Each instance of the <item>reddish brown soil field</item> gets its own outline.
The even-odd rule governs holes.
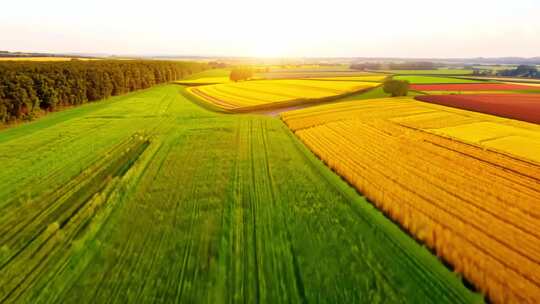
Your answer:
[[[415,99],[423,101],[448,106],[468,110],[510,118],[540,124],[540,95],[526,94],[480,94],[478,95],[430,95],[416,96]]]
[[[469,84],[423,84],[411,85],[410,88],[417,91],[479,91],[502,90],[538,90],[538,87],[523,85],[516,84],[498,83],[473,83]]]

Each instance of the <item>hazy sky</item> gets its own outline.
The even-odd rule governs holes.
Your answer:
[[[351,1],[269,0],[265,1],[233,0],[214,1],[206,0],[173,1],[165,0],[92,0],[88,1],[68,0],[20,0],[3,2],[0,17],[0,50],[58,52],[93,52],[123,54],[235,55],[244,56],[369,56],[424,57],[449,57],[540,56],[540,0],[457,0],[449,1],[421,0]]]

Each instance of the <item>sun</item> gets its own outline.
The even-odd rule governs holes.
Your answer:
[[[261,41],[255,41],[253,47],[250,52],[252,57],[269,58],[284,57],[286,54],[286,45],[278,41],[274,40],[265,40],[261,39]]]

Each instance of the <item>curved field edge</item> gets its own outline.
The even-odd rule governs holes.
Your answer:
[[[56,250],[58,261],[43,271],[22,297],[26,302],[77,301],[147,302],[155,300],[229,302],[242,300],[310,302],[362,301],[437,302],[476,302],[482,299],[468,291],[437,259],[407,236],[328,169],[299,142],[283,123],[274,118],[250,115],[220,115],[198,108],[180,95],[183,90],[177,85],[151,89],[155,99],[135,98],[122,107],[101,114],[100,119],[111,120],[111,128],[124,126],[113,117],[147,102],[153,107],[164,103],[159,120],[143,119],[140,126],[150,138],[150,144],[126,174],[112,181],[100,203],[103,207],[89,223],[85,234],[71,242],[64,240],[54,224],[50,231],[65,250]],[[132,134],[130,129],[121,132]]]
[[[200,101],[204,103],[203,107],[211,109],[220,109],[220,112],[241,113],[245,113],[267,111],[298,106],[318,105],[329,102],[336,101],[352,96],[369,92],[380,88],[380,85],[372,87],[360,89],[342,94],[330,96],[322,98],[298,99],[295,99],[282,102],[274,102],[253,106],[246,106],[229,109],[219,106],[223,101],[208,95],[202,92],[195,87],[187,87],[186,92]]]

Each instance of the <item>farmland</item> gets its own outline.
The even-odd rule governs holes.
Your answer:
[[[292,79],[315,78],[342,77],[356,77],[377,75],[377,73],[364,72],[360,71],[357,71],[346,69],[328,70],[312,69],[307,70],[278,70],[262,73],[255,74],[257,77],[267,79]],[[389,76],[384,74],[382,76]],[[378,75],[380,76],[380,72]]]
[[[51,57],[32,57],[22,56],[20,57],[0,57],[0,61],[24,61],[45,62],[58,62],[76,60],[88,61],[89,60],[100,60],[100,58],[94,58],[72,57],[61,57],[57,56]]]
[[[540,95],[536,94],[492,94],[470,95],[463,95],[456,94],[452,95],[431,95],[417,96],[417,100],[469,110],[489,114],[540,124]],[[537,152],[540,156],[540,151]]]
[[[191,80],[183,80],[175,81],[175,83],[182,85],[190,85],[188,86],[195,85],[202,85],[215,84],[226,83],[230,82],[229,77],[204,77],[200,78]]]
[[[496,303],[536,303],[540,301],[540,255],[540,212],[536,203],[540,201],[540,126],[528,123],[416,101],[407,98],[399,98],[344,102],[283,113],[281,118],[309,148],[331,168],[368,197],[378,207],[455,268]]]
[[[402,80],[406,80],[413,84],[450,84],[455,83],[459,84],[464,83],[474,83],[483,82],[478,80],[464,79],[448,77],[427,76],[413,75],[409,75],[405,76],[396,76],[392,79]]]
[[[215,107],[229,111],[242,112],[275,107],[289,106],[301,103],[319,101],[323,99],[334,98],[341,96],[376,87],[380,84],[376,82],[336,81],[306,80],[301,80],[293,79],[291,80],[260,80],[203,86],[188,89],[189,92]]]
[[[307,78],[305,79],[314,80],[335,81],[354,81],[371,82],[369,81],[377,82],[381,82],[385,80],[389,76],[381,75],[373,75],[369,76],[363,75],[365,76],[353,76],[331,77],[321,77]]]
[[[511,77],[504,77],[500,76],[496,77],[482,76],[484,77],[474,76],[470,76],[464,77],[460,76],[456,76],[456,78],[466,79],[481,80],[488,80],[506,82],[512,82],[525,83],[530,84],[535,83],[539,84],[540,83],[540,79],[521,78]]]
[[[430,70],[377,70],[377,72],[400,75],[471,75],[473,72],[473,70],[461,69],[434,69]]]
[[[32,1],[4,1],[0,27],[0,304],[453,304],[540,304],[540,38],[540,0],[482,1],[266,1],[75,1],[63,3]]]
[[[427,95],[425,94],[432,95],[469,95],[474,94],[472,95],[487,94],[491,95],[496,94],[510,94],[523,93],[527,93],[529,92],[534,93],[534,91],[524,91],[520,90],[516,91],[498,91],[500,90],[486,91],[479,90],[473,91],[455,91],[447,90],[435,91],[429,90],[431,91],[426,91],[422,92],[418,91],[413,91],[419,93],[419,95]]]
[[[411,85],[411,90],[424,91],[509,91],[532,90],[538,90],[537,87],[519,84],[497,83],[469,83],[467,84],[415,84]]]
[[[540,267],[540,212],[533,202],[540,201],[540,126],[523,121],[537,122],[537,87],[529,86],[529,94],[515,94],[516,84],[460,80],[449,76],[362,74],[338,77],[329,69],[298,71],[321,74],[313,78],[229,80],[230,69],[210,69],[191,75],[200,66],[187,64],[176,75],[190,75],[183,79],[52,114],[32,123],[0,131],[0,236],[0,301],[30,303],[53,302],[298,302],[481,303],[484,297],[466,288],[461,276],[492,302],[537,303]],[[408,97],[389,98],[381,83],[389,78],[413,81],[412,87],[436,87],[442,91],[409,91]],[[470,91],[444,91],[455,87],[478,88]]]
[[[164,85],[53,114],[35,122],[0,132],[0,151],[1,213],[0,300],[7,303],[77,302],[82,303],[111,302],[305,302],[353,302],[468,303],[481,301],[481,297],[472,293],[428,251],[415,242],[321,163],[302,145],[279,119],[257,115],[225,115],[203,109],[191,102],[181,85]]]

